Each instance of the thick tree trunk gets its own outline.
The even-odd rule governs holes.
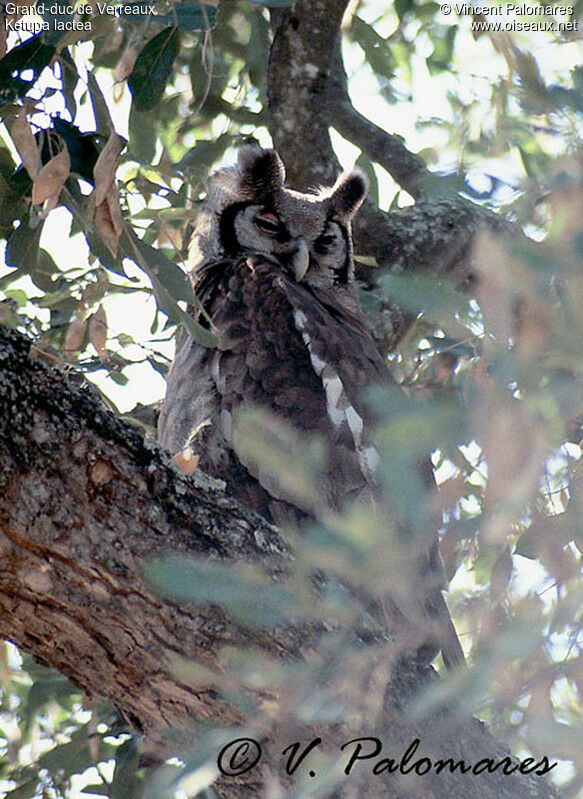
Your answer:
[[[145,561],[167,553],[257,562],[280,579],[292,557],[278,531],[199,478],[186,478],[171,463],[155,443],[109,413],[97,399],[29,356],[30,343],[17,334],[3,330],[0,340],[0,634],[60,671],[87,694],[108,697],[135,728],[144,732],[149,750],[164,753],[163,734],[170,726],[182,728],[182,742],[195,720],[231,727],[249,721],[212,688],[193,685],[171,672],[175,656],[193,659],[220,674],[223,670],[219,655],[222,646],[253,648],[295,662],[318,644],[301,629],[278,629],[267,632],[242,628],[217,607],[195,607],[161,599],[145,582],[142,571]],[[384,747],[374,759],[358,761],[339,786],[322,796],[462,797],[479,788],[484,798],[556,796],[541,776],[489,774],[372,775],[372,766],[384,756],[398,761],[416,738],[422,740],[411,764],[421,756],[461,759],[472,765],[482,758],[503,759],[507,754],[481,724],[443,709],[408,715],[412,696],[436,679],[432,668],[391,664],[389,644],[377,650],[352,686],[355,696],[360,692],[360,716],[353,726],[344,723],[316,729],[279,719],[266,734],[262,766],[242,776],[221,778],[220,795],[226,798],[258,795],[262,781],[292,778],[285,776],[283,749],[295,741],[307,742],[317,734],[346,767],[356,743],[341,752],[341,743],[362,735],[381,737]],[[362,754],[374,751],[376,743],[366,741]],[[285,690],[271,702],[286,704]],[[384,697],[374,708],[371,696]]]

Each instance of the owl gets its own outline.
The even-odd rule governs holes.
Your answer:
[[[357,302],[350,222],[366,196],[366,179],[357,171],[340,176],[334,187],[313,193],[302,193],[286,188],[284,165],[275,151],[243,147],[236,166],[219,170],[210,178],[207,197],[197,216],[189,254],[190,275],[200,307],[190,310],[199,323],[211,327],[219,340],[215,348],[203,348],[184,331],[178,333],[175,357],[168,376],[167,393],[159,418],[159,440],[163,447],[175,454],[189,447],[199,456],[201,470],[226,482],[229,493],[271,521],[280,524],[340,511],[353,501],[374,502],[377,491],[374,473],[378,455],[368,436],[372,422],[362,392],[369,385],[392,382],[391,375],[368,330]],[[275,435],[280,424],[302,436],[319,436],[326,444],[324,461],[314,479],[316,500],[303,501],[285,479],[285,462],[279,469],[269,468],[242,443],[236,420],[245,408],[257,408],[269,414]],[[463,663],[463,655],[443,598],[437,541],[418,574],[426,584],[418,603],[428,620],[428,644],[419,648],[431,659],[441,647],[447,666]]]

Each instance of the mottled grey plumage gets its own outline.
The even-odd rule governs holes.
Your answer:
[[[160,444],[175,453],[189,446],[200,456],[200,469],[227,482],[229,492],[273,521],[281,522],[300,505],[300,515],[340,509],[351,499],[373,501],[376,453],[366,436],[371,424],[361,390],[372,383],[391,382],[390,374],[362,318],[355,292],[350,222],[365,197],[367,183],[358,171],[341,176],[333,188],[309,195],[284,188],[284,167],[275,151],[244,148],[235,167],[218,171],[210,180],[208,196],[198,216],[190,250],[191,277],[198,298],[211,318],[218,335],[218,345],[213,351],[200,346],[181,330],[159,424]],[[320,507],[304,506],[274,470],[266,470],[238,442],[235,416],[245,406],[259,406],[301,433],[319,433],[328,444],[328,460],[316,480]],[[463,659],[438,583],[427,600],[421,600],[426,614],[438,620],[440,642],[446,661],[453,665]],[[435,547],[427,571],[434,575],[438,559]]]

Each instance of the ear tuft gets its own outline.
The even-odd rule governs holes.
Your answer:
[[[332,189],[331,200],[336,214],[343,220],[348,221],[352,218],[359,208],[364,200],[367,192],[368,186],[366,178],[360,171],[354,171],[342,176],[338,179],[336,186]]]
[[[239,168],[241,175],[241,185],[243,190],[259,200],[263,201],[275,190],[282,189],[285,178],[285,169],[283,163],[275,150],[250,147],[244,147],[239,152]]]

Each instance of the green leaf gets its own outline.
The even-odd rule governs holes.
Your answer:
[[[232,564],[212,562],[181,557],[168,557],[148,564],[145,569],[147,578],[162,594],[178,601],[218,605],[239,621],[255,626],[269,627],[288,622],[294,611],[296,600],[291,592],[275,584],[255,570],[248,569],[246,574]]]
[[[458,312],[468,314],[470,310],[470,304],[467,296],[456,290],[451,284],[444,281],[440,281],[433,277],[392,274],[384,274],[379,279],[379,284],[386,296],[404,308],[417,313],[423,311],[430,313]]]
[[[548,165],[549,159],[536,140],[532,139],[528,144],[518,145],[518,149],[525,171],[528,176],[536,179],[541,177],[546,171]]]
[[[404,17],[415,8],[415,0],[395,0],[394,6],[397,14],[402,21]]]
[[[155,107],[162,96],[167,83],[172,73],[173,65],[179,51],[179,29],[169,27],[157,34],[143,49],[137,59],[133,70],[128,79],[128,85],[133,97],[133,103],[139,110],[149,110]]]
[[[250,15],[251,30],[247,52],[246,66],[251,81],[257,88],[264,88],[265,77],[267,73],[269,46],[269,24],[259,9]]]
[[[155,249],[139,238],[132,232],[124,232],[120,242],[126,256],[130,258],[147,273],[152,282],[157,300],[160,306],[174,323],[181,324],[196,341],[204,346],[211,347],[216,346],[217,340],[213,334],[194,319],[178,305],[178,301],[185,301],[195,307],[199,307],[199,302],[185,273],[160,251]]]
[[[129,382],[129,378],[121,372],[110,372],[108,376],[115,384],[122,386],[126,386]]]
[[[41,247],[38,252],[37,263],[36,268],[31,273],[31,277],[35,285],[44,292],[50,292],[54,291],[57,283],[56,276],[60,273],[51,255]]]
[[[171,13],[152,17],[151,21],[155,23],[161,23],[173,26],[178,26],[180,29],[190,31],[205,31],[214,28],[217,9],[207,4],[203,4],[194,2],[178,2]]]
[[[108,136],[114,128],[107,104],[93,71],[88,71],[87,76],[87,83],[91,102],[96,122],[96,131],[104,135]]]
[[[31,799],[37,795],[37,790],[40,780],[38,776],[36,776],[31,779],[11,790],[5,795],[5,799]]]
[[[58,745],[39,757],[37,762],[41,768],[46,768],[52,775],[63,771],[66,776],[80,773],[94,765],[93,755],[90,751],[89,742],[89,726],[85,725],[72,734],[69,742]],[[99,755],[102,760],[114,754],[116,747],[105,743],[99,738]]]
[[[194,145],[175,166],[177,170],[190,177],[199,180],[206,177],[212,166],[217,160],[221,158],[225,151],[232,141],[231,135],[227,133],[223,133],[215,139],[211,140],[200,139]]]
[[[92,220],[87,217],[83,198],[78,189],[67,186],[65,192],[66,199],[65,204],[73,216],[73,222],[71,228],[71,233],[77,230],[82,231],[92,252],[100,261],[103,266],[125,277],[121,262],[121,258],[119,254],[115,257],[111,253]]]
[[[28,721],[32,721],[38,715],[40,710],[52,701],[67,699],[72,696],[79,697],[79,690],[74,687],[65,676],[51,670],[48,670],[35,680],[29,691],[22,710],[23,716]],[[62,704],[62,700],[58,703]]]
[[[48,66],[55,53],[55,46],[46,44],[40,34],[32,37],[8,52],[0,61],[0,85],[4,90],[13,89],[16,93],[13,97],[23,97],[37,79],[44,68]],[[21,73],[27,70],[32,70],[34,74],[33,80],[25,81],[16,77],[16,73]]]
[[[138,796],[139,792],[139,780],[137,774],[139,766],[139,756],[137,742],[134,735],[117,748],[115,756],[115,768],[111,785],[110,799],[126,799],[129,797]]]
[[[172,261],[160,250],[152,247],[136,237],[135,243],[148,266],[150,275],[154,276],[171,295],[176,301],[184,301],[195,306],[197,301],[192,285],[184,271]]]
[[[140,162],[146,164],[151,164],[155,156],[157,135],[155,121],[155,115],[151,112],[141,110],[134,101],[132,103],[129,116],[129,148],[133,157]]]
[[[74,94],[76,88],[78,83],[79,77],[75,63],[67,47],[60,53],[61,82],[62,81],[64,103],[73,121],[77,111],[77,105]]]
[[[166,378],[169,368],[169,363],[161,361],[155,356],[147,356],[146,360],[156,372],[158,372],[162,377]]]
[[[9,237],[6,249],[5,259],[8,266],[19,267],[25,272],[31,272],[36,268],[39,248],[39,244],[43,226],[42,222],[32,229],[27,222],[23,221],[20,225]]]
[[[69,6],[65,3],[48,3],[43,0],[37,0],[37,5],[42,12],[41,16],[49,25],[49,30],[43,32],[43,38],[51,44],[56,44],[62,37],[66,35],[66,31],[62,29],[56,30],[56,23],[65,23],[72,20],[72,13],[67,13],[66,10]]]
[[[435,74],[450,69],[455,39],[458,29],[455,24],[450,26],[440,26],[436,36],[433,39],[433,51],[430,56],[426,59],[427,66],[431,74]]]
[[[106,783],[95,784],[95,783],[86,786],[80,791],[81,795],[100,795],[110,797],[110,785]]]
[[[368,62],[375,73],[387,79],[391,79],[394,75],[396,64],[388,42],[377,33],[373,28],[358,17],[354,16],[352,23],[351,31],[355,39],[365,53]]]

